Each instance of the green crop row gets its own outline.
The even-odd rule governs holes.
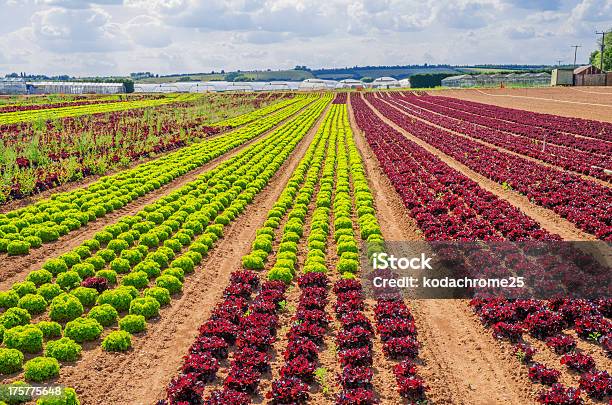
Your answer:
[[[305,95],[297,95],[288,99],[284,99],[280,101],[259,109],[250,113],[243,114],[236,117],[226,119],[212,124],[215,127],[235,127],[243,125],[261,117],[265,116],[274,112],[280,108],[283,108],[303,99]]]
[[[345,128],[346,140],[348,155],[349,172],[350,176],[355,209],[361,241],[365,242],[367,246],[367,253],[369,257],[375,253],[379,253],[384,251],[384,241],[379,223],[376,217],[376,211],[374,205],[374,199],[367,180],[361,156],[355,144],[348,117],[348,113],[346,105],[340,105],[336,107],[342,110],[343,127]]]
[[[121,111],[139,108],[153,107],[178,102],[188,102],[197,98],[197,95],[182,95],[173,97],[166,97],[157,99],[133,101],[118,103],[110,103],[74,106],[37,110],[20,111],[0,114],[0,125],[5,125],[28,121],[47,120],[84,115]]]
[[[309,168],[304,182],[301,188],[295,190],[295,204],[287,216],[287,220],[283,228],[283,233],[273,267],[269,270],[267,275],[269,280],[281,280],[286,283],[291,283],[296,273],[298,246],[300,241],[304,236],[304,228],[309,206],[314,197],[316,204],[311,225],[316,229],[328,229],[329,218],[324,215],[326,210],[328,213],[331,196],[329,192],[330,173],[333,184],[333,174],[335,163],[335,138],[329,126],[333,119],[333,114],[329,113],[320,129],[318,134],[321,138],[314,153],[314,158]],[[325,256],[325,242],[321,245],[319,240],[309,239],[309,248],[306,266],[309,271],[318,271],[320,260],[315,258]]]
[[[88,187],[76,189],[68,192],[55,194],[49,199],[42,200],[29,206],[0,215],[0,252],[7,252],[11,255],[27,254],[30,248],[38,247],[45,243],[52,242],[74,230],[149,193],[260,135],[275,126],[312,102],[314,98],[308,97],[279,110],[274,113],[228,133],[181,149],[177,151],[111,176],[103,177]]]
[[[256,231],[256,237],[252,244],[252,248],[249,254],[242,257],[242,264],[245,269],[263,269],[267,260],[272,251],[275,234],[275,229],[279,228],[283,219],[289,211],[297,203],[303,208],[305,201],[305,197],[298,195],[304,187],[309,188],[317,178],[323,156],[324,146],[327,141],[323,129],[327,120],[327,115],[324,122],[319,129],[301,161],[295,169],[282,192],[273,206],[268,212],[266,221],[262,227]]]
[[[223,233],[223,227],[235,219],[265,186],[317,119],[332,98],[324,97],[307,108],[299,116],[229,160],[153,204],[147,206],[135,216],[126,216],[71,252],[46,263],[41,270],[30,273],[26,282],[15,284],[11,290],[0,294],[0,307],[8,308],[0,317],[0,329],[5,347],[0,350],[0,374],[10,374],[26,368],[26,379],[34,381],[51,378],[56,374],[55,361],[71,361],[80,355],[80,343],[100,338],[104,328],[118,323],[120,331],[110,332],[101,343],[105,350],[125,350],[131,346],[131,334],[146,329],[145,320],[158,315],[160,307],[169,303],[171,295],[180,292],[184,280]],[[49,303],[49,316],[52,321],[30,324],[31,314],[22,306],[29,306],[36,295]],[[92,275],[103,278],[112,285],[121,284],[99,294],[94,288],[80,287],[80,279]],[[44,350],[45,360],[31,360],[22,366],[23,358],[16,352],[38,353]],[[118,320],[119,313],[127,314]]]

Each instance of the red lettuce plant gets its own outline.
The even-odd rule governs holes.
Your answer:
[[[540,363],[535,363],[529,367],[529,377],[532,382],[537,382],[541,383],[545,385],[552,385],[558,382],[559,377],[561,373],[557,370],[548,368]]]
[[[606,371],[594,371],[585,373],[581,376],[579,384],[580,389],[584,390],[589,396],[595,399],[600,400],[607,396],[612,396],[612,376]]]
[[[561,384],[558,383],[553,385],[550,389],[540,392],[537,399],[540,404],[547,405],[583,405],[584,401],[580,396],[581,390],[569,387],[567,388]]]
[[[561,364],[565,364],[569,368],[575,371],[580,372],[585,372],[593,370],[595,367],[595,360],[589,355],[575,352],[573,353],[565,354],[561,359]]]
[[[302,404],[306,403],[309,397],[308,390],[308,385],[298,378],[292,377],[282,377],[272,383],[272,390],[266,394],[266,398],[270,399],[270,403],[277,405],[294,404]]]

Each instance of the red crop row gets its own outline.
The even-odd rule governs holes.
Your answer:
[[[475,122],[479,125],[493,129],[511,133],[528,138],[535,144],[543,143],[552,144],[603,155],[608,155],[612,154],[612,143],[602,140],[589,138],[543,128],[536,126],[526,124],[522,122],[513,122],[490,116],[481,114],[477,109],[467,106],[459,106],[449,101],[444,97],[430,97],[410,97],[410,102],[427,109],[451,117],[470,122]]]
[[[458,117],[450,112],[443,111],[448,109],[431,104],[421,103],[417,101],[422,97],[387,97],[386,100],[401,108],[411,114],[432,123],[462,134],[496,145],[517,153],[541,160],[547,163],[572,171],[593,176],[605,180],[611,180],[612,176],[603,170],[612,168],[610,161],[612,154],[612,143],[601,141],[596,141],[611,147],[606,155],[595,154],[574,149],[536,141],[530,138],[511,134],[503,130],[487,128],[483,123],[483,118],[475,116],[469,117]],[[426,109],[420,108],[424,104]]]
[[[520,157],[499,151],[472,140],[457,136],[446,131],[415,119],[411,119],[393,107],[371,96],[368,100],[391,121],[458,161],[486,177],[503,184],[508,188],[515,189],[538,205],[551,209],[583,230],[603,240],[612,240],[612,189],[567,173],[541,165]],[[525,231],[529,234],[530,227],[518,227],[517,232]],[[477,199],[467,199],[470,204],[478,204]],[[447,187],[442,185],[439,192],[444,193]],[[484,235],[467,234],[482,239]],[[401,134],[395,133],[394,138],[402,138]],[[443,209],[449,206],[442,202]]]
[[[419,344],[416,339],[417,333],[413,317],[408,308],[400,297],[391,296],[378,299],[374,311],[377,331],[383,344],[383,351],[388,358],[395,359],[403,359],[400,363],[396,364],[393,369],[399,393],[413,403],[425,400],[425,392],[428,388],[425,384],[424,380],[417,375],[416,367],[414,361],[418,355]]]
[[[602,315],[609,316],[610,301],[553,300],[546,304],[542,301],[530,300],[474,300],[472,304],[484,323],[492,328],[492,332],[495,337],[515,342],[515,352],[522,361],[530,366],[530,377],[534,382],[554,384],[551,389],[540,394],[539,401],[545,404],[582,404],[581,389],[594,398],[607,394],[611,388],[608,373],[594,371],[592,360],[584,355],[571,354],[563,361],[574,369],[587,372],[580,379],[580,389],[567,388],[556,383],[559,372],[532,361],[536,350],[522,341],[523,334],[528,333],[536,338],[545,339],[552,350],[572,354],[576,343],[560,333],[571,324],[579,336],[595,339],[609,352],[610,322]],[[495,217],[479,217],[481,228],[476,232],[461,234],[460,221],[453,221],[454,217],[462,214],[466,208],[456,202],[459,201],[471,210],[486,202],[475,197],[482,195],[482,190],[462,176],[457,176],[450,168],[378,119],[359,97],[352,101],[358,125],[365,131],[366,138],[391,181],[429,240],[470,238],[474,239],[497,238],[511,238],[511,234],[501,236]],[[540,238],[551,239],[556,237],[539,229],[536,223],[527,217],[525,227],[529,231],[520,237],[526,239]],[[474,190],[474,197],[464,200],[459,200],[464,190]],[[494,202],[498,200],[494,197],[486,201],[487,207],[495,206]],[[464,215],[465,224],[477,216]],[[457,195],[456,199],[443,200],[447,194]],[[536,263],[533,267],[538,268],[547,263]],[[505,207],[507,203],[500,201],[501,206]],[[423,207],[431,207],[427,211]]]
[[[248,299],[259,284],[259,277],[253,271],[237,271],[232,274],[230,282],[225,291],[223,300],[215,307],[209,320],[199,328],[199,335],[191,346],[188,353],[184,358],[181,374],[173,379],[167,387],[167,400],[162,400],[158,404],[183,405],[201,404],[206,383],[212,381],[220,367],[219,362],[228,358],[229,348],[235,344],[239,325],[247,308]],[[270,313],[269,308],[260,313]],[[236,394],[236,398],[240,398],[240,394]]]
[[[524,124],[556,131],[591,137],[608,141],[612,141],[612,123],[603,122],[578,118],[573,118],[549,114],[538,113],[504,107],[500,107],[471,101],[463,100],[447,97],[438,97],[441,99],[449,102],[455,108],[507,121]]]
[[[327,291],[329,280],[325,273],[311,272],[299,277],[297,281],[301,291],[297,310],[292,320],[292,326],[287,336],[288,344],[284,354],[285,363],[280,372],[280,378],[272,382],[272,390],[266,394],[272,404],[303,404],[309,399],[308,389],[313,380],[318,361],[318,352],[323,340],[329,321],[325,309],[327,302]]]
[[[342,279],[335,283],[333,289],[336,299],[334,307],[336,316],[340,322],[341,327],[336,336],[336,342],[340,363],[344,371],[340,381],[342,389],[336,400],[337,405],[366,405],[378,403],[371,382],[373,375],[372,365],[373,361],[372,342],[374,330],[370,322],[363,313],[364,307],[364,301],[362,285],[358,280],[350,279]]]
[[[277,314],[280,302],[285,300],[285,292],[287,285],[281,281],[268,281],[262,285],[260,291],[249,307],[247,314],[240,319],[237,324],[231,324],[235,327],[231,336],[235,339],[236,349],[222,390],[213,391],[205,404],[250,404],[251,396],[256,394],[262,374],[270,369],[268,352],[275,340],[278,323],[278,318]]]
[[[347,100],[347,93],[345,92],[341,93],[337,93],[332,103],[335,104],[346,104]]]
[[[557,239],[540,228],[536,222],[505,201],[479,187],[477,183],[449,167],[438,158],[405,137],[378,118],[362,99],[356,97],[351,99],[357,123],[364,132],[367,140],[378,159],[379,163],[428,240],[496,240]]]
[[[502,300],[486,300],[474,299],[471,304],[483,323],[492,326],[494,336],[499,339],[515,342],[515,353],[519,359],[529,367],[529,377],[532,382],[552,386],[549,390],[542,392],[537,399],[543,404],[582,404],[581,392],[583,391],[593,399],[600,400],[612,394],[612,377],[605,371],[597,371],[594,358],[577,350],[576,342],[571,336],[563,334],[564,329],[573,328],[581,338],[596,343],[603,343],[603,336],[609,336],[612,331],[612,324],[599,310],[605,310],[610,304],[610,299],[597,302],[565,299],[547,301],[525,300],[510,301]],[[531,360],[537,351],[522,340],[525,333],[544,341],[551,350],[562,356],[559,363],[580,374],[579,389],[567,388],[558,383],[561,372]],[[512,330],[511,334],[500,332]]]

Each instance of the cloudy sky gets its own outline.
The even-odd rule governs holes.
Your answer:
[[[571,64],[573,56],[572,44],[580,44],[579,61],[586,61],[590,52],[596,45],[595,30],[612,29],[612,0],[249,0],[0,0],[0,75],[12,72],[83,75],[104,74],[125,74],[135,71],[150,71],[163,74],[178,72],[204,72],[212,70],[284,69],[300,64],[315,68],[361,65],[436,63],[463,64],[494,63],[541,64],[556,63],[557,58]]]

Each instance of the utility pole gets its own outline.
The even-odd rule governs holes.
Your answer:
[[[603,73],[603,64],[604,57],[605,39],[606,31],[601,32],[597,32],[596,30],[596,35],[602,35],[602,37],[600,49],[600,69]]]
[[[560,60],[557,60],[559,68],[561,65],[562,60],[558,59]]]
[[[573,47],[575,51],[574,54],[574,68],[576,68],[577,53],[577,49],[582,46],[580,45],[571,45],[571,47]]]

